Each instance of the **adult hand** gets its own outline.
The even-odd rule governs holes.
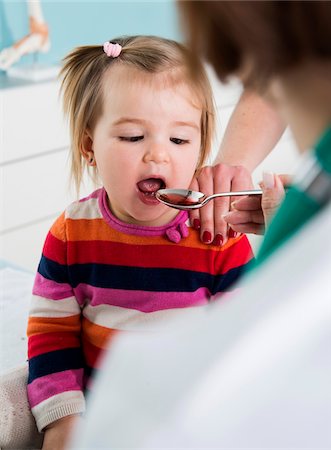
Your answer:
[[[263,180],[260,184],[263,194],[262,196],[254,196],[242,198],[232,203],[232,211],[225,215],[224,219],[233,230],[240,233],[244,233],[263,234],[266,227],[270,222],[282,200],[285,194],[284,187],[289,184],[291,177],[288,175],[277,175],[267,172],[263,174]]]
[[[223,219],[223,215],[227,214],[230,209],[230,203],[241,197],[225,197],[223,198],[217,198],[209,203],[201,209],[190,211],[190,217],[191,223],[194,228],[200,231],[200,237],[202,242],[209,244],[221,245],[225,243],[229,237],[233,237],[237,234],[235,230],[229,230],[227,222]],[[235,191],[250,189],[253,187],[251,176],[248,170],[241,166],[232,166],[220,163],[214,166],[207,166],[201,169],[199,173],[191,182],[190,189],[202,192],[207,195],[211,195],[216,192]]]

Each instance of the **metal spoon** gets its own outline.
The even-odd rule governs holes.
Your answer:
[[[249,190],[233,192],[226,192],[218,193],[208,196],[201,192],[183,189],[161,189],[156,192],[155,197],[161,202],[170,207],[182,210],[187,210],[196,209],[200,208],[204,206],[211,200],[217,197],[237,196],[256,195],[261,195],[263,191],[259,189],[253,190]]]

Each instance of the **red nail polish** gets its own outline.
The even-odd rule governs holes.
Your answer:
[[[223,236],[221,234],[217,234],[214,239],[214,240],[213,244],[217,246],[221,246],[223,242]]]
[[[193,227],[195,230],[199,230],[201,228],[201,224],[199,219],[194,219],[193,222]]]
[[[208,231],[204,231],[202,238],[202,241],[205,243],[210,243],[211,241],[211,233]]]
[[[229,232],[229,237],[232,238],[236,238],[238,234],[237,232],[232,229],[230,229]]]

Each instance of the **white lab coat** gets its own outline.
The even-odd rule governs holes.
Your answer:
[[[193,317],[188,317],[164,334],[122,335],[111,349],[89,403],[87,415],[75,438],[71,448],[84,449],[110,449],[129,448],[150,449],[163,448],[228,449],[264,448],[331,448],[331,204],[313,220],[294,238],[242,281],[240,290],[231,298],[221,300]]]

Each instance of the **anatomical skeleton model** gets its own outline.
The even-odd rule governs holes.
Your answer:
[[[29,33],[24,37],[16,42],[10,47],[8,47],[0,51],[0,69],[6,71],[24,55],[32,53],[36,55],[39,51],[44,53],[48,51],[50,47],[49,32],[48,27],[43,17],[40,0],[27,0],[29,20]]]

